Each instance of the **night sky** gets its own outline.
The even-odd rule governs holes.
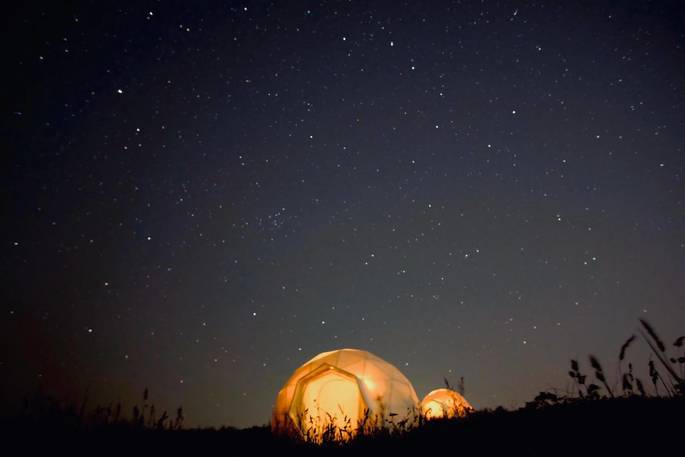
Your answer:
[[[297,366],[322,351],[345,347],[366,349],[396,365],[413,383],[419,396],[464,376],[467,398],[476,408],[522,405],[543,388],[569,386],[568,359],[595,353],[613,374],[619,346],[637,328],[637,318],[647,318],[668,343],[682,332],[685,314],[685,9],[681,2],[186,2],[91,2],[35,2],[6,11],[3,28],[2,287],[0,374],[4,407],[39,389],[62,398],[80,398],[90,385],[91,402],[139,402],[145,386],[159,409],[184,407],[188,425],[243,426],[267,423],[278,389]],[[643,342],[631,354],[641,366],[648,361]]]

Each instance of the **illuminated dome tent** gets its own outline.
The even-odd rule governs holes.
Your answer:
[[[366,429],[381,427],[389,422],[397,424],[403,421],[413,421],[418,411],[418,398],[410,381],[394,366],[369,352],[355,349],[341,349],[319,354],[298,368],[291,376],[277,395],[271,425],[273,431],[280,434],[294,433],[307,440],[320,442],[326,433],[327,438],[343,440],[355,434],[361,425]]]
[[[432,391],[425,396],[421,402],[421,414],[427,419],[462,417],[473,411],[473,408],[464,397],[454,390],[444,388],[440,388]]]

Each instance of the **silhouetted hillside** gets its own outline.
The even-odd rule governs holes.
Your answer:
[[[146,452],[195,455],[208,452],[218,455],[261,455],[277,453],[281,455],[296,453],[306,455],[423,455],[435,453],[439,455],[521,455],[525,456],[580,455],[680,455],[685,409],[685,398],[655,398],[635,396],[628,398],[568,401],[550,405],[531,404],[514,412],[501,409],[477,412],[464,419],[427,422],[412,431],[394,435],[389,431],[363,437],[342,445],[332,443],[319,446],[274,438],[267,427],[255,427],[247,429],[191,429],[187,430],[138,428],[129,424],[112,424],[81,430],[72,422],[33,422],[29,420],[15,420],[4,423],[3,429],[10,441],[23,444],[25,450],[40,448],[76,454],[100,452],[133,453]]]

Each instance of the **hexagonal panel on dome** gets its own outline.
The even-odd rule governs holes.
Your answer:
[[[352,432],[357,429],[358,422],[367,406],[358,384],[357,378],[352,374],[328,364],[323,364],[315,370],[298,381],[289,410],[289,416],[303,434],[312,433],[316,435],[331,426]]]

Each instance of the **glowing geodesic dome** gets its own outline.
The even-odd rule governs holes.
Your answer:
[[[427,419],[462,417],[473,411],[473,408],[463,396],[454,390],[444,388],[440,388],[432,391],[425,396],[421,402],[420,406],[422,415]]]
[[[328,438],[343,439],[351,437],[362,427],[368,430],[386,425],[412,423],[418,416],[418,398],[410,381],[393,365],[366,351],[354,349],[341,349],[319,354],[295,370],[279,392],[275,402],[271,424],[272,430],[277,433],[295,434],[310,441],[321,441],[326,432]]]

